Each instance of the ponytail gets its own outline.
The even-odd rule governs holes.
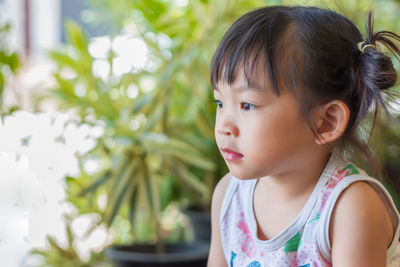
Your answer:
[[[366,158],[374,172],[381,177],[388,176],[383,173],[380,165],[374,160],[375,158],[370,148],[362,141],[354,137],[354,131],[370,109],[374,107],[375,109],[369,136],[371,137],[376,126],[378,121],[380,111],[383,110],[388,120],[391,121],[391,116],[387,107],[386,100],[394,100],[394,92],[390,89],[397,83],[397,74],[390,57],[381,51],[385,48],[392,53],[398,61],[400,57],[400,50],[396,42],[400,42],[400,35],[389,31],[382,31],[374,32],[372,11],[368,15],[368,21],[366,26],[367,34],[365,41],[359,42],[355,49],[355,60],[352,81],[354,82],[353,87],[356,91],[352,96],[350,104],[356,107],[355,112],[349,122],[348,134],[345,138],[348,144],[357,149]],[[393,185],[400,183],[392,180],[387,181]]]
[[[400,36],[392,32],[384,31],[374,32],[373,27],[373,18],[371,10],[368,15],[368,22],[366,26],[367,30],[367,36],[366,41],[362,43],[364,48],[361,51],[359,46],[357,60],[359,61],[358,72],[358,76],[356,73],[356,85],[355,87],[357,91],[359,111],[351,127],[355,128],[364,117],[370,108],[372,102],[375,106],[374,125],[378,114],[380,106],[384,110],[388,118],[390,118],[382,93],[389,97],[393,97],[393,93],[387,90],[396,84],[397,78],[396,70],[394,68],[391,58],[380,51],[382,46],[386,47],[398,60],[400,55],[400,49],[391,39],[395,40],[400,42]]]

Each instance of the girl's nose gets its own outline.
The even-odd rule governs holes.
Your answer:
[[[239,133],[239,131],[237,127],[231,123],[226,122],[224,123],[218,127],[217,128],[217,132],[222,135],[237,137]]]

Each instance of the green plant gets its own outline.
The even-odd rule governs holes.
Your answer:
[[[83,262],[74,246],[75,237],[72,232],[71,227],[72,218],[67,218],[66,223],[67,242],[67,246],[61,246],[55,239],[51,237],[46,237],[49,244],[49,248],[45,250],[37,249],[33,249],[31,253],[43,256],[44,261],[41,263],[40,267],[55,266],[61,266],[60,264],[65,267],[112,267],[112,264],[106,259],[102,253],[97,253],[91,252],[88,260]]]
[[[8,111],[4,108],[3,103],[3,96],[4,90],[9,78],[14,75],[20,64],[20,62],[18,54],[10,48],[9,40],[9,36],[11,27],[9,23],[0,22],[0,113],[10,113],[17,108],[12,106]]]
[[[191,172],[188,166],[200,168],[211,171],[215,168],[215,164],[200,153],[196,148],[187,141],[169,136],[163,130],[164,121],[162,117],[166,108],[166,103],[162,101],[163,97],[159,90],[140,94],[135,100],[128,97],[126,91],[132,83],[140,84],[140,79],[144,77],[143,73],[136,74],[128,73],[117,79],[110,76],[106,81],[92,75],[92,68],[93,60],[88,51],[88,41],[76,24],[69,22],[67,26],[71,46],[79,56],[75,59],[62,52],[52,52],[51,57],[59,63],[59,71],[54,74],[59,86],[53,91],[59,98],[62,106],[66,107],[72,107],[78,110],[84,122],[95,123],[100,120],[105,126],[105,134],[99,139],[96,148],[82,159],[82,165],[87,158],[94,158],[100,161],[102,167],[100,171],[93,175],[88,175],[83,167],[80,177],[68,179],[69,188],[73,188],[73,184],[79,185],[81,197],[88,197],[95,198],[100,193],[105,193],[107,197],[107,205],[104,211],[91,207],[89,208],[101,212],[105,224],[110,226],[123,204],[129,204],[129,219],[133,225],[137,226],[135,214],[138,211],[147,215],[145,220],[153,233],[159,234],[158,214],[170,199],[166,198],[160,199],[167,192],[160,192],[176,177],[202,194],[209,194],[208,189]],[[66,68],[76,72],[76,78],[71,80],[63,79],[62,72]],[[85,93],[80,95],[75,91],[78,84],[85,87]],[[81,207],[78,202],[82,199],[72,197],[70,201]],[[143,239],[154,239],[161,240],[161,236],[148,236]],[[138,129],[132,129],[132,124],[137,125]],[[142,231],[136,231],[139,238]],[[165,83],[165,78],[158,83]],[[81,213],[89,211],[81,209]]]
[[[400,170],[399,162],[400,156],[400,116],[397,112],[388,122],[384,117],[384,123],[380,123],[376,125],[371,138],[371,145],[380,168],[382,168],[381,178],[385,186],[390,193],[398,209],[400,209],[400,182],[399,178]],[[369,166],[365,166],[367,170]]]

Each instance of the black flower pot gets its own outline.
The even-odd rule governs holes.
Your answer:
[[[202,241],[197,241],[193,243],[166,244],[166,253],[161,254],[155,253],[156,249],[155,245],[142,244],[138,244],[127,246],[114,246],[107,249],[106,254],[116,265],[116,267],[153,267],[157,266],[168,267],[206,267],[209,249],[209,243]]]
[[[211,237],[211,216],[209,211],[205,210],[205,208],[201,206],[192,205],[187,208],[183,211],[188,217],[190,220],[193,228],[194,234],[196,240],[202,240],[207,242],[210,243]]]

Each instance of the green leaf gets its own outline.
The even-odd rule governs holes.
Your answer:
[[[75,47],[82,53],[80,54],[86,54],[87,50],[88,42],[86,37],[81,28],[77,23],[72,20],[67,19],[69,20],[66,20],[65,25],[67,36],[66,36],[69,43],[70,43]]]
[[[201,112],[199,112],[196,117],[195,121],[196,125],[204,136],[206,136],[211,139],[215,138],[214,137],[214,133],[213,129],[209,124],[205,115]]]
[[[209,188],[203,183],[199,180],[199,178],[194,175],[189,171],[187,167],[182,164],[177,164],[175,167],[177,172],[184,183],[189,186],[193,190],[196,192],[200,193],[205,199],[209,198],[211,193]]]
[[[160,154],[166,156],[172,156],[176,157],[185,162],[203,169],[212,171],[216,167],[214,163],[200,154],[196,149],[184,142],[176,139],[168,138],[164,135],[158,134],[151,134],[147,133],[141,135],[141,138],[147,142],[143,142],[143,146],[149,154]]]
[[[13,54],[12,52],[8,59],[8,64],[10,68],[13,71],[11,72],[15,72],[18,67],[19,67],[20,63],[19,57],[17,53],[13,52]]]
[[[143,159],[143,168],[144,174],[143,176],[145,187],[147,194],[148,202],[150,209],[151,214],[157,218],[158,211],[156,207],[158,203],[157,202],[154,198],[155,198],[155,191],[153,190],[152,183],[152,179],[151,175],[150,175],[146,165],[145,159]]]
[[[67,250],[66,250],[62,248],[58,245],[56,240],[52,237],[48,236],[47,239],[50,245],[56,252],[60,254],[64,257],[68,259],[72,259],[76,258],[76,254],[74,252]]]
[[[4,86],[4,77],[2,73],[0,71],[0,107],[2,107],[3,98]]]
[[[123,202],[128,194],[126,193],[130,191],[134,191],[132,185],[137,184],[138,176],[138,169],[141,167],[140,160],[131,160],[131,162],[124,165],[118,175],[116,183],[110,191],[108,197],[109,201],[106,208],[104,220],[106,225],[110,226],[113,221]],[[129,187],[131,189],[128,191]]]
[[[166,154],[177,157],[179,159],[191,165],[210,171],[214,171],[216,167],[214,163],[211,161],[203,157],[194,157],[191,155],[186,153],[182,153],[178,151],[168,151]]]
[[[163,111],[163,107],[161,106],[159,106],[152,111],[152,115],[151,113],[148,117],[145,127],[142,131],[145,133],[151,132],[159,122],[161,122],[162,117],[164,113]]]
[[[137,203],[138,193],[138,186],[134,186],[130,195],[129,206],[129,220],[132,226],[134,225],[135,220]]]
[[[80,193],[79,196],[82,197],[89,193],[93,193],[94,191],[98,190],[98,188],[105,185],[110,179],[112,174],[112,170],[110,168],[106,173],[99,178],[93,183],[89,186],[84,188]]]
[[[48,56],[60,66],[71,67],[72,69],[76,69],[79,67],[76,65],[80,63],[76,61],[71,57],[71,56],[64,52],[58,51],[50,51]]]
[[[136,114],[144,107],[150,103],[153,99],[153,95],[149,94],[146,94],[138,99],[133,106],[132,110],[132,114]]]

